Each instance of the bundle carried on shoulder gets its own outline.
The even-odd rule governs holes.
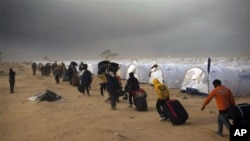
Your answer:
[[[119,64],[114,62],[110,62],[109,67],[108,69],[110,70],[108,71],[117,72],[119,68]]]
[[[101,73],[105,72],[108,67],[110,63],[111,62],[107,60],[103,60],[103,61],[98,62],[98,74],[103,74]]]

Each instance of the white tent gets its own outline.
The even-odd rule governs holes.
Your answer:
[[[133,72],[135,77],[137,78],[140,83],[148,83],[149,81],[149,71],[151,68],[152,64],[136,63],[138,62],[134,61],[132,63],[128,65],[126,75],[126,79],[130,78],[129,77],[129,73]]]
[[[164,76],[164,80],[166,84],[167,83],[169,88],[181,88],[184,76],[186,71],[194,65],[188,64],[190,65],[184,64],[166,64],[161,66]]]
[[[250,95],[250,89],[248,85],[250,81],[250,67],[245,67],[244,70],[239,68],[228,68],[224,67],[212,66],[210,69],[210,73],[208,74],[207,70],[207,66],[203,65],[205,66],[195,67],[191,68],[186,71],[182,85],[181,90],[187,90],[185,89],[190,88],[197,89],[200,93],[204,93],[206,94],[210,92],[214,87],[213,88],[212,82],[216,79],[217,79],[221,80],[222,84],[226,86],[231,89],[234,96],[239,96]]]
[[[150,80],[149,78],[149,83],[152,84],[152,80],[155,78],[157,78],[160,82],[164,82],[170,88],[181,88],[183,80],[185,74],[188,69],[193,67],[193,65],[189,64],[158,64],[158,66],[157,68],[153,68],[149,71],[151,71]]]
[[[118,73],[119,76],[120,74],[121,79],[126,79],[127,77],[127,69],[130,64],[131,64],[131,60],[116,60],[113,62],[117,62],[120,66],[120,68],[117,73]]]

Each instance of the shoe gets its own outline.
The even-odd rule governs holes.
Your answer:
[[[224,136],[220,133],[217,132],[213,133],[219,137],[223,137]]]
[[[168,118],[165,117],[162,117],[158,120],[163,121],[164,121]]]
[[[116,110],[116,107],[111,107],[111,110]]]
[[[133,106],[131,105],[129,105],[128,108],[133,108]]]

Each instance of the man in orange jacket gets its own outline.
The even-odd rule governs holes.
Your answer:
[[[230,106],[235,105],[235,101],[231,91],[230,89],[222,85],[220,80],[217,79],[213,81],[214,88],[207,97],[204,101],[202,107],[201,106],[201,111],[203,111],[204,110],[206,105],[208,105],[211,100],[215,97],[216,103],[217,103],[217,107],[219,111],[218,120],[217,118],[218,126],[218,132],[217,130],[216,134],[222,137],[223,128],[223,124],[225,125],[228,130],[230,130],[230,124],[229,120],[226,115],[227,114],[227,110]]]

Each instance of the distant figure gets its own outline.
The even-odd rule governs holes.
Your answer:
[[[106,87],[107,83],[106,73],[105,72],[101,73],[99,71],[98,75],[98,79],[99,78],[101,82],[100,83],[100,93],[103,97],[104,95],[104,91],[106,91]]]
[[[132,108],[134,107],[132,105],[134,104],[135,106],[135,100],[132,94],[132,91],[140,89],[140,87],[138,79],[135,77],[134,78],[134,74],[132,71],[130,74],[129,72],[129,77],[126,83],[125,88],[125,92],[126,90],[129,94],[128,98],[129,100],[129,106],[127,107]]]
[[[37,75],[36,74],[36,72],[37,66],[35,62],[33,62],[32,65],[33,76]]]
[[[53,73],[55,78],[56,84],[59,84],[60,80],[60,72],[59,67],[55,67],[54,70],[54,72]]]
[[[119,83],[120,89],[119,87],[118,93],[122,91],[122,84],[121,77],[116,73],[118,72],[114,72],[114,74],[117,79]],[[117,98],[117,102],[120,102],[119,97],[118,95]]]
[[[223,127],[223,123],[230,132],[230,123],[228,117],[226,116],[227,114],[227,110],[230,106],[234,106],[235,105],[235,101],[231,91],[230,89],[222,85],[220,80],[217,79],[213,81],[214,88],[209,94],[204,101],[202,105],[201,110],[202,111],[204,110],[206,105],[209,104],[212,99],[215,98],[218,110],[219,110],[219,113],[217,121],[218,123],[218,128],[217,132],[214,133],[222,138]]]
[[[168,119],[167,115],[163,112],[163,107],[166,102],[166,100],[169,100],[170,96],[168,87],[164,84],[159,82],[159,80],[158,79],[154,79],[153,82],[154,89],[157,95],[156,108],[157,111],[160,117],[160,120],[166,120]]]
[[[107,90],[109,93],[111,104],[111,108],[112,110],[116,110],[116,105],[119,89],[120,91],[120,85],[118,79],[116,77],[114,72],[110,71],[107,75],[106,73],[107,81]]]
[[[85,91],[87,91],[87,95],[90,96],[90,88],[91,88],[90,86],[92,82],[92,74],[88,69],[88,68],[87,64],[84,64],[83,67],[84,72],[83,72],[80,83],[82,84],[80,84],[82,89],[82,93],[85,94]]]
[[[72,80],[74,73],[74,69],[75,69],[73,65],[69,65],[67,70],[67,74],[70,86],[71,85],[73,84]]]
[[[9,71],[9,79],[10,89],[10,93],[14,93],[15,77],[16,73],[14,72],[12,68],[10,68]]]

